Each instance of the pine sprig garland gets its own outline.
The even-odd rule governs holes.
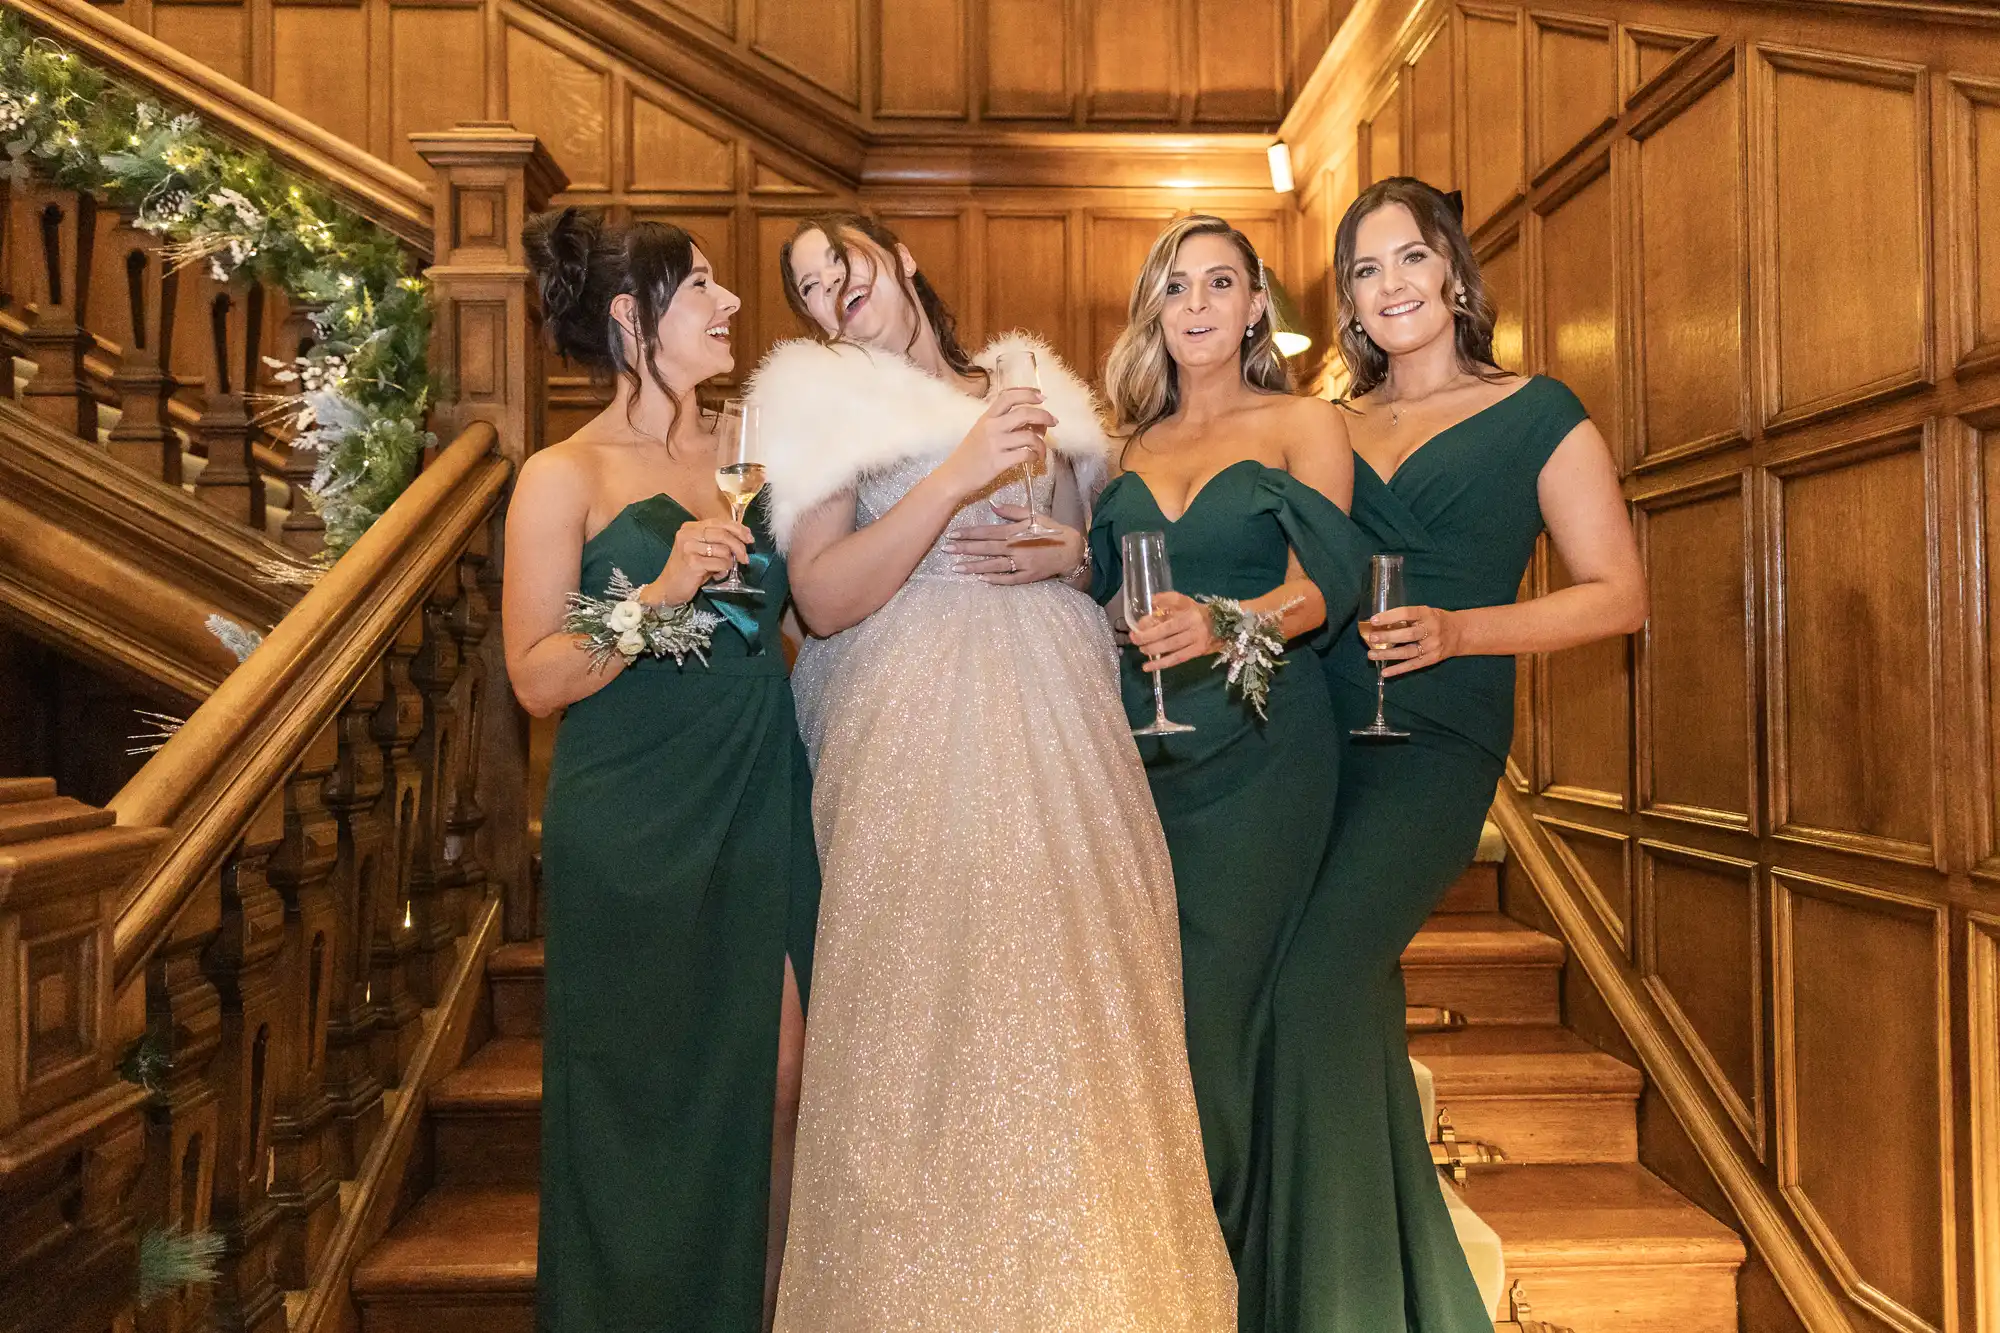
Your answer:
[[[423,449],[436,442],[424,426],[434,387],[427,360],[431,313],[424,280],[409,273],[404,250],[392,235],[340,204],[318,186],[288,174],[264,152],[240,148],[209,132],[193,114],[174,114],[33,31],[18,14],[0,11],[0,175],[23,182],[33,166],[65,188],[88,191],[133,212],[136,226],[162,236],[169,264],[203,263],[220,282],[244,275],[283,289],[295,304],[312,308],[318,343],[295,363],[270,362],[289,391],[272,402],[267,419],[287,420],[296,442],[317,452],[321,460],[306,494],[325,522],[328,558],[344,552],[411,482]]]

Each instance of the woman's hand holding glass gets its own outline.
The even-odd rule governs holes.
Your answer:
[[[747,526],[727,519],[687,521],[677,530],[670,555],[660,575],[640,589],[639,600],[652,605],[676,605],[688,603],[708,582],[726,576],[735,565],[746,561],[755,536]]]
[[[1388,609],[1361,623],[1362,634],[1369,648],[1368,659],[1386,665],[1381,674],[1386,679],[1413,672],[1460,654],[1461,623],[1456,612],[1427,606],[1404,606]]]
[[[992,510],[1006,521],[999,524],[968,527],[957,530],[943,547],[957,558],[956,568],[961,572],[975,574],[992,584],[1025,584],[1069,576],[1083,562],[1085,534],[1044,514],[1039,520],[1052,534],[1039,541],[1024,543],[1018,540],[1032,518],[1026,506],[991,503]]]
[[[1057,419],[1041,405],[1042,395],[1032,388],[996,390],[985,413],[938,469],[961,497],[970,497],[988,488],[998,477],[1032,463],[1040,463],[1047,448],[1039,432],[1057,425]]]
[[[1185,594],[1170,591],[1155,594],[1153,614],[1129,626],[1130,643],[1149,656],[1142,669],[1149,672],[1158,672],[1191,660],[1220,652],[1223,646],[1214,636],[1208,608]]]

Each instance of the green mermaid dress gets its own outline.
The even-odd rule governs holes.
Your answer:
[[[1098,497],[1090,537],[1096,599],[1109,602],[1122,583],[1121,537],[1134,531],[1163,530],[1177,591],[1251,599],[1283,583],[1290,551],[1321,590],[1329,610],[1329,626],[1293,643],[1270,685],[1266,722],[1260,722],[1209,658],[1169,668],[1164,685],[1168,716],[1198,728],[1192,733],[1138,740],[1168,844],[1178,893],[1189,1057],[1215,1206],[1239,1277],[1239,1328],[1261,1329],[1271,1155],[1273,1040],[1271,990],[1282,952],[1321,870],[1332,835],[1333,803],[1344,748],[1317,654],[1352,617],[1364,582],[1368,543],[1336,505],[1283,472],[1247,459],[1224,469],[1203,486],[1178,521],[1167,521],[1142,478],[1128,473],[1113,480]],[[1153,717],[1152,677],[1141,670],[1142,655],[1128,648],[1122,655],[1122,692],[1128,717],[1138,726]]]
[[[785,958],[792,958],[803,1000],[809,981],[819,881],[811,821],[809,776],[778,631],[787,588],[783,560],[756,556],[746,577],[766,590],[763,599],[705,603],[736,618],[715,630],[708,662],[643,658],[602,690],[567,709],[558,734],[543,825],[547,982],[537,1320],[541,1333],[756,1333],[761,1328],[776,1062]],[[657,575],[688,512],[665,494],[632,504],[584,546],[580,587],[597,595],[620,568],[637,583]]]
[[[1376,673],[1357,630],[1347,628],[1325,661],[1343,752],[1332,849],[1280,971],[1277,990],[1274,1160],[1267,1327],[1279,1333],[1491,1333],[1493,1314],[1484,1308],[1439,1190],[1408,1055],[1400,955],[1446,891],[1470,863],[1512,739],[1514,658],[1463,657],[1387,682],[1388,719],[1412,739],[1390,744],[1355,742],[1344,734],[1374,717]],[[1509,396],[1431,438],[1385,483],[1359,458],[1352,515],[1376,553],[1403,554],[1409,603],[1455,609],[1512,603],[1543,524],[1537,493],[1539,473],[1556,446],[1588,414],[1558,381],[1537,377]]]

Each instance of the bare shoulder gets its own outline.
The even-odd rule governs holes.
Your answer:
[[[1279,423],[1283,432],[1282,442],[1288,459],[1296,460],[1302,456],[1312,458],[1346,454],[1352,450],[1345,412],[1331,401],[1315,397],[1299,396],[1288,400],[1280,410]]]
[[[539,509],[576,510],[579,514],[589,506],[596,469],[595,445],[586,438],[573,436],[568,439],[538,451],[525,461],[516,480],[512,506],[526,504]]]

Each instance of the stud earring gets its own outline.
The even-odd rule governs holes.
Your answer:
[[[1255,332],[1255,325],[1246,327],[1244,337],[1247,340],[1253,337]]]
[[[1364,327],[1361,321],[1357,319],[1351,325],[1353,332],[1360,334],[1364,333]]]

